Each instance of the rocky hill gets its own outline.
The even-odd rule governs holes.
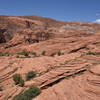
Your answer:
[[[50,18],[46,18],[35,16],[0,16],[0,100],[100,100],[100,24],[93,23],[79,22],[70,22],[58,21]],[[39,95],[32,99],[33,98],[26,99],[19,95],[24,94],[24,92],[31,86],[35,86],[41,89],[41,93]],[[22,84],[23,82],[15,84],[14,79],[14,75],[15,75],[18,74],[22,77],[22,80],[24,80],[24,84]],[[27,79],[26,75],[27,76],[30,71],[31,75],[27,78],[32,78],[28,80]],[[16,95],[20,96],[17,99]],[[25,93],[28,95],[30,94]],[[33,74],[31,73],[34,72]]]

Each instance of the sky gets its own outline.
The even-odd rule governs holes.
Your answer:
[[[71,21],[76,21],[91,22],[95,22],[100,23],[100,0],[0,0],[0,15],[18,16],[24,16],[33,15],[47,17],[53,18],[58,20]]]

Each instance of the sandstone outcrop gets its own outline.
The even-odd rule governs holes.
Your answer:
[[[21,93],[26,90],[29,86],[35,85],[41,88],[41,94],[35,98],[32,99],[35,100],[100,100],[100,33],[100,25],[98,24],[93,23],[73,22],[67,22],[59,21],[47,18],[45,18],[34,16],[13,17],[5,16],[1,16],[0,19],[0,75],[0,87],[2,87],[2,91],[0,91],[0,100],[13,100],[14,97],[20,93]],[[22,75],[23,79],[25,79],[25,75],[30,71],[34,71],[37,73],[36,77],[31,80],[27,81],[25,81],[25,86],[23,87],[14,84],[13,78],[12,78],[14,74],[18,73]],[[23,57],[19,56],[19,52],[24,52],[28,53],[27,55]]]

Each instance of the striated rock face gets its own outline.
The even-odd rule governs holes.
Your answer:
[[[34,16],[13,17],[5,16],[1,16],[0,19],[0,88],[2,88],[2,92],[0,89],[0,100],[13,100],[14,97],[19,94],[26,90],[29,86],[35,85],[39,87],[42,90],[40,95],[35,98],[32,99],[35,100],[100,100],[100,33],[100,25],[98,24],[93,23],[71,22],[56,21],[56,20]],[[34,71],[37,73],[36,77],[28,81],[25,81],[25,86],[23,87],[14,84],[13,77],[14,74],[19,73],[23,78],[25,80],[26,73],[30,72],[28,71]],[[19,55],[19,53],[24,51],[24,52],[29,53],[25,56],[26,55]]]

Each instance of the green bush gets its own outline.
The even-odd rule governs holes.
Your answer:
[[[0,56],[10,56],[10,54],[8,52],[4,53],[0,52]]]
[[[22,79],[20,75],[21,74],[15,74],[14,76],[13,74],[13,79],[15,83],[15,85],[19,84],[20,80]]]
[[[15,85],[18,85],[22,87],[24,86],[24,81],[21,76],[20,74],[15,74],[14,76],[13,74],[13,79],[15,83]]]
[[[36,55],[37,57],[36,52],[31,52],[23,51],[19,53],[18,54],[17,58],[20,58],[19,54],[20,55],[21,55],[25,57],[29,57],[33,56],[36,57]]]
[[[19,83],[19,86],[23,87],[25,84],[25,82],[22,78]]]
[[[22,93],[16,96],[15,97],[13,100],[32,100],[32,98],[34,98],[40,94],[41,92],[40,88],[39,88],[35,86],[30,86],[32,87],[28,87],[30,88],[28,89]]]
[[[17,54],[22,55],[24,56],[27,57],[29,56],[29,52],[25,51],[23,51]]]
[[[32,79],[32,78],[36,77],[36,72],[32,71],[28,72],[26,75],[26,79],[27,81]]]

